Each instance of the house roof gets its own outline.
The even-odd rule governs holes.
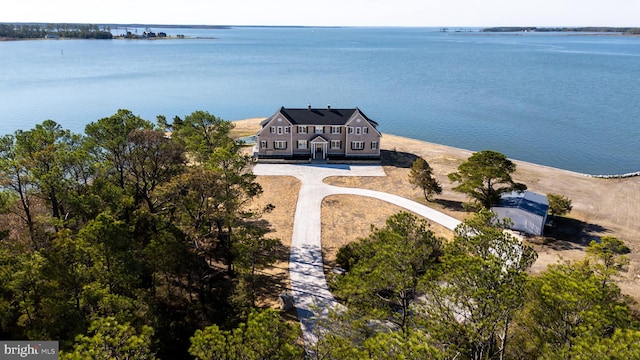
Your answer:
[[[328,143],[328,141],[323,137],[318,135],[309,142],[314,143]]]
[[[549,206],[546,196],[528,191],[520,192],[514,191],[510,193],[503,194],[499,203],[499,204],[494,207],[509,208],[515,208],[543,217],[547,214]]]
[[[509,218],[511,221],[510,229],[536,235],[543,235],[548,209],[548,203],[546,196],[531,192],[526,191],[524,192],[514,192],[503,194],[498,205],[491,208],[501,219]]]
[[[348,120],[353,116],[355,112],[359,112],[363,118],[375,126],[379,125],[365,116],[358,108],[348,109],[318,108],[287,108],[281,107],[278,113],[282,114],[285,117],[294,125],[345,125]],[[263,126],[272,119],[270,118],[263,122]]]

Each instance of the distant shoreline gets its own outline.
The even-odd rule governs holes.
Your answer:
[[[552,32],[575,33],[593,33],[618,35],[640,35],[640,28],[636,27],[491,27],[482,29],[481,32],[488,33],[520,32],[524,33],[533,32],[539,33]]]

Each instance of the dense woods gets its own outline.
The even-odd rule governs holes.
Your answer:
[[[228,135],[233,125],[205,112],[197,111],[183,119],[175,118],[171,124],[159,116],[157,125],[125,110],[121,110],[112,116],[90,123],[83,134],[74,134],[51,120],[0,138],[0,313],[0,339],[59,339],[64,358],[104,358],[97,355],[103,350],[116,357],[177,359],[189,357],[190,339],[198,329],[216,325],[222,332],[257,317],[265,327],[278,329],[296,340],[299,330],[274,317],[256,313],[256,272],[273,261],[280,240],[268,238],[267,224],[259,220],[264,209],[252,208],[249,201],[263,192],[251,171],[251,161]]]

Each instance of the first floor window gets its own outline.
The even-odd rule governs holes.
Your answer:
[[[364,142],[362,141],[352,141],[351,144],[351,149],[354,150],[364,150]]]
[[[268,147],[268,142],[265,140],[261,140],[260,145],[262,149],[267,149]]]
[[[287,146],[287,142],[285,141],[274,141],[274,149],[279,150],[286,150]]]
[[[299,140],[297,141],[298,149],[307,149],[308,147],[308,145],[307,140]]]
[[[331,141],[330,145],[331,149],[341,149],[341,140],[331,140]]]
[[[371,148],[372,150],[376,150],[378,146],[378,142],[377,141],[373,141],[372,143],[371,141]]]

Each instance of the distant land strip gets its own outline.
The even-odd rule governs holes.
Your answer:
[[[485,32],[580,32],[603,33],[620,33],[626,35],[640,35],[640,28],[626,27],[539,27],[493,27],[489,28],[485,28],[480,31]]]
[[[14,23],[0,22],[0,40],[44,39],[49,38],[55,39],[59,38],[94,39],[111,39],[115,38],[138,39],[147,39],[168,38],[166,33],[162,32],[155,33],[150,29],[212,29],[221,30],[230,29],[238,27],[253,28],[273,27],[276,28],[313,28],[319,26],[269,26],[261,25],[251,26],[243,25],[239,26],[233,25],[188,25],[154,24],[139,24],[135,23],[125,24],[110,24],[112,23],[98,24],[68,23],[48,23],[26,22]],[[142,36],[127,30],[134,29],[142,28],[146,29]],[[112,30],[121,31],[125,30],[127,34],[113,35]],[[321,26],[324,28],[341,28],[336,26]],[[195,37],[198,39],[215,39],[210,37]],[[184,38],[184,35],[176,34],[175,38]]]

